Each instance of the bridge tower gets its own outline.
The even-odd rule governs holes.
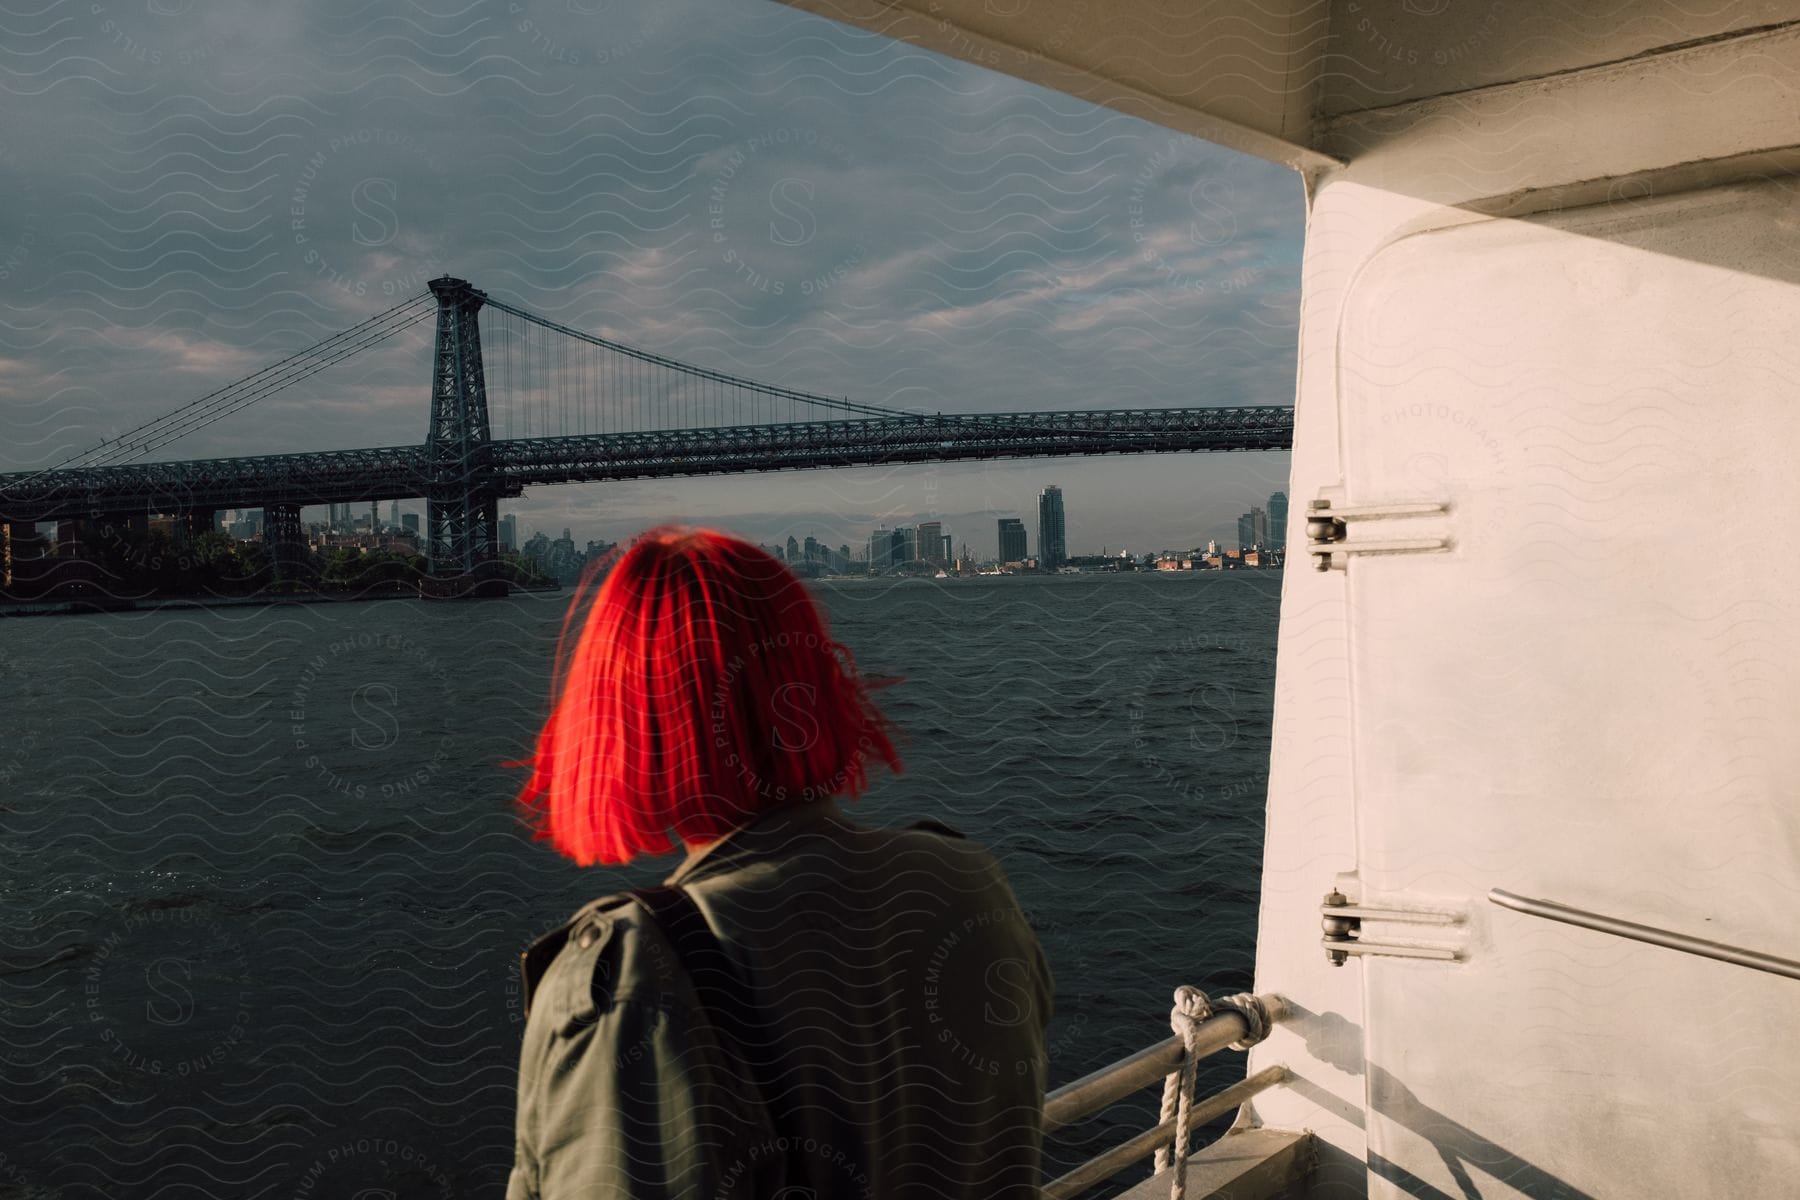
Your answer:
[[[465,280],[446,276],[432,280],[428,285],[438,301],[430,422],[425,445],[426,551],[434,577],[467,580],[478,593],[504,588],[497,574],[497,492],[491,460],[491,435],[477,315],[487,296]]]

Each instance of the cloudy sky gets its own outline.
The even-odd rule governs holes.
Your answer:
[[[50,466],[397,303],[445,272],[563,323],[720,370],[893,408],[971,412],[1170,405],[1291,403],[1304,197],[1292,173],[1017,81],[758,0],[453,0],[404,6],[349,0],[275,8],[209,0],[57,0],[0,14],[0,187],[0,471]],[[1235,535],[1235,515],[1286,485],[1286,453],[1021,460],[538,488],[510,506],[528,528],[616,539],[659,519],[712,521],[766,541],[811,535],[855,545],[873,526],[936,518],[979,554],[992,554],[997,516],[1033,517],[1044,484],[1064,488],[1071,551],[1177,548]],[[429,372],[427,324],[158,451],[179,458],[418,443],[424,438]]]

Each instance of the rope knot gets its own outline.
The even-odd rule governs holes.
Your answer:
[[[1244,1018],[1248,1032],[1242,1040],[1231,1043],[1230,1048],[1243,1052],[1268,1037],[1269,1027],[1268,1013],[1262,1002],[1252,993],[1238,993],[1217,1001],[1217,1008],[1237,1012]]]
[[[1184,1046],[1190,1055],[1195,1052],[1200,1024],[1213,1015],[1213,1006],[1205,991],[1184,984],[1175,990],[1171,1021],[1172,1031],[1183,1040]]]

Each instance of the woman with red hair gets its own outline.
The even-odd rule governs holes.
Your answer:
[[[527,1020],[520,1065],[515,1158],[507,1200],[800,1197],[1036,1197],[1046,1033],[1054,985],[1042,951],[993,855],[936,821],[890,830],[850,821],[834,798],[866,789],[871,760],[901,770],[890,727],[802,581],[755,545],[713,530],[656,527],[583,579],[564,622],[551,701],[519,800],[540,838],[579,864],[619,864],[686,846],[686,858],[661,886],[594,900],[521,956]]]

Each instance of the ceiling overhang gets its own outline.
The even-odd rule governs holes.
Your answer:
[[[1251,7],[1237,2],[1183,4],[1184,19],[1174,26],[1156,5],[1095,0],[787,0],[793,7],[1026,80],[1159,125],[1306,172],[1339,165],[1341,160],[1311,147],[1320,67],[1328,29],[1329,6],[1319,0],[1276,0]]]

